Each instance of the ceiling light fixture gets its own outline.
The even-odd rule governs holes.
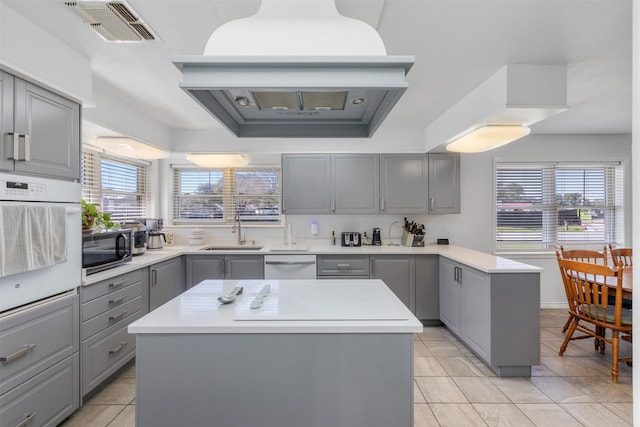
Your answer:
[[[500,146],[529,134],[529,127],[534,124],[567,110],[567,65],[509,64],[502,67],[494,74],[427,126],[425,132],[426,142],[435,145],[424,147],[429,151],[437,147],[466,153],[486,151]],[[472,148],[463,141],[475,140],[474,144],[480,144],[476,150]]]
[[[149,160],[167,158],[170,154],[164,150],[128,137],[111,137],[101,136],[90,142],[90,144],[111,153],[131,158]]]
[[[475,153],[487,151],[500,147],[525,136],[530,133],[530,129],[526,126],[514,125],[486,125],[475,129],[468,133],[458,138],[451,140],[446,147],[447,151],[463,153]]]
[[[227,153],[221,154],[215,153],[196,153],[194,154],[188,154],[186,157],[187,160],[201,167],[215,168],[224,167],[238,167],[247,165],[248,161],[242,154],[232,153]]]

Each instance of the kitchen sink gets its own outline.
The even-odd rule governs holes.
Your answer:
[[[249,251],[250,250],[256,251],[262,249],[263,246],[250,246],[230,245],[228,246],[211,246],[203,248],[200,250],[207,251],[228,251],[245,250]]]

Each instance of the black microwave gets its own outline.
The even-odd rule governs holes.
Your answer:
[[[86,271],[87,274],[91,274],[121,265],[132,260],[132,246],[131,229],[120,229],[122,230],[84,232],[82,238],[82,266]]]

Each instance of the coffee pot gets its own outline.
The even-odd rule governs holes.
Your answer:
[[[382,245],[381,240],[381,229],[379,228],[373,228],[372,239],[372,245],[376,246],[380,246]]]
[[[149,233],[147,245],[147,249],[151,250],[156,249],[162,249],[163,245],[163,241],[166,242],[166,237],[164,233],[157,231],[150,231]]]

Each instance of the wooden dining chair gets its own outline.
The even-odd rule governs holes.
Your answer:
[[[601,252],[594,250],[585,250],[581,249],[565,250],[563,246],[560,246],[560,252],[562,259],[567,259],[571,260],[596,264],[608,265],[607,248],[603,245],[603,251]],[[562,329],[562,332],[566,332],[571,321],[571,316],[569,316]]]
[[[623,295],[623,274],[618,274],[618,268],[611,268],[601,265],[563,259],[558,261],[570,302],[570,308],[569,312],[571,319],[569,329],[560,348],[559,357],[565,352],[569,341],[592,337],[597,341],[610,342],[612,351],[612,366],[611,373],[613,382],[618,383],[618,364],[620,360],[630,362],[631,358],[619,358],[619,342],[622,337],[630,339],[632,332],[632,311],[622,307]],[[605,333],[598,332],[611,329],[611,338],[607,338]],[[614,305],[610,304],[609,296],[613,296]],[[574,336],[575,331],[583,334]]]
[[[628,267],[632,266],[632,248],[614,248],[610,243],[609,248],[609,252],[614,263],[615,266],[620,264],[624,267]]]

